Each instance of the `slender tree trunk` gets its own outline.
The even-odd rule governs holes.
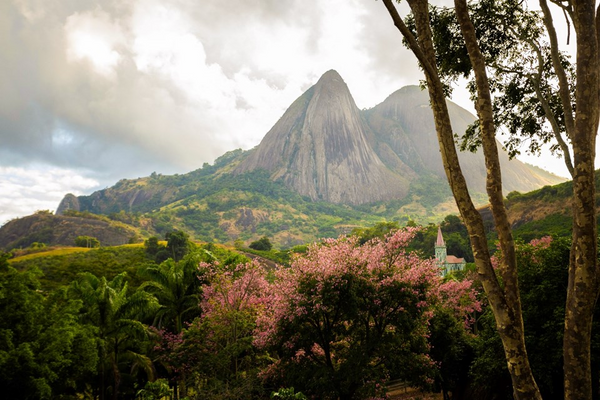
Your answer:
[[[105,398],[105,371],[103,366],[102,365],[100,380],[100,385],[99,398],[100,400],[104,400]],[[102,361],[103,360],[99,361],[102,362]]]
[[[414,16],[418,37],[414,38],[399,16],[391,0],[383,0],[395,24],[407,40],[411,49],[418,59],[425,73],[429,93],[443,162],[447,177],[457,205],[468,230],[478,273],[488,297],[504,347],[508,368],[511,376],[516,399],[542,399],[530,369],[524,341],[524,333],[516,275],[516,265],[513,240],[507,220],[502,197],[501,176],[494,134],[493,116],[491,117],[491,100],[485,96],[485,78],[479,77],[478,85],[483,85],[478,105],[484,142],[484,149],[488,171],[487,188],[495,220],[499,227],[502,242],[503,261],[500,272],[505,282],[505,290],[500,286],[491,263],[483,222],[470,197],[464,177],[461,170],[454,142],[454,137],[442,84],[436,69],[436,59],[429,22],[428,4],[427,0],[407,0]],[[464,9],[461,15],[468,20],[468,15]],[[474,55],[471,62],[482,61]],[[470,36],[474,41],[474,31]],[[475,41],[471,48],[478,45]]]
[[[113,370],[113,387],[112,400],[118,400],[118,395],[121,378],[118,365],[118,341],[115,342],[112,364]]]
[[[565,319],[564,354],[565,400],[592,399],[591,358],[590,351],[593,314],[598,296],[599,282],[597,258],[597,234],[595,200],[595,176],[594,172],[595,144],[600,115],[599,92],[599,55],[596,31],[596,13],[594,0],[571,1],[573,8],[573,21],[577,39],[577,77],[575,126],[572,139],[575,168],[573,179],[573,239],[571,251]]]
[[[564,115],[566,132],[568,137],[571,138],[574,128],[573,110],[571,102],[570,87],[566,73],[560,59],[557,35],[555,30],[552,16],[546,0],[538,0],[543,13],[543,18],[544,24],[548,33],[548,37],[550,41],[551,56],[554,70],[559,82],[558,88]]]
[[[105,376],[105,368],[104,364],[105,358],[105,353],[104,348],[105,347],[100,347],[100,357],[99,361],[100,373],[100,383],[99,398],[100,400],[104,400],[105,398],[106,387]],[[100,345],[104,346],[104,344]]]
[[[476,110],[479,118],[482,143],[487,172],[486,187],[491,209],[498,234],[502,256],[500,272],[504,283],[504,292],[509,313],[508,321],[511,327],[501,334],[516,399],[527,399],[542,398],[530,367],[525,345],[524,327],[523,322],[519,289],[515,248],[511,229],[503,199],[501,171],[497,146],[495,136],[496,131],[493,112],[492,101],[484,58],[479,48],[474,26],[469,16],[466,0],[454,0],[455,10],[472,66],[475,77],[477,92]],[[520,356],[515,365],[509,360],[516,350]],[[502,326],[497,321],[499,332],[506,329]]]

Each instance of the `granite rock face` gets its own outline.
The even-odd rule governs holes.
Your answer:
[[[78,197],[70,193],[68,193],[61,201],[56,211],[56,215],[63,215],[65,211],[71,210],[76,211],[80,211],[80,205]]]
[[[384,101],[370,110],[361,111],[357,108],[348,88],[338,73],[332,70],[324,74],[317,83],[296,100],[266,135],[261,142],[233,172],[240,173],[261,169],[269,171],[273,180],[281,179],[291,189],[314,200],[322,200],[335,203],[359,204],[403,198],[408,193],[411,182],[425,175],[439,177],[443,183],[446,179],[432,113],[427,92],[416,86],[407,86],[393,93]],[[505,194],[513,190],[530,191],[545,185],[557,184],[565,180],[547,172],[516,160],[509,161],[507,154],[501,150],[500,159],[503,170]],[[486,170],[482,153],[459,153],[462,169],[471,190],[482,193],[486,191]],[[455,132],[460,135],[476,120],[472,114],[448,100],[448,107]]]
[[[408,86],[396,91],[375,107],[362,111],[358,109],[346,84],[336,71],[330,70],[323,75],[316,84],[295,100],[255,148],[246,152],[241,150],[228,153],[219,158],[220,174],[224,175],[266,170],[272,180],[282,182],[290,189],[312,200],[354,205],[399,199],[403,199],[420,182],[447,188],[447,184],[428,94],[416,86]],[[58,207],[57,215],[71,209],[106,214],[123,210],[129,212],[147,212],[175,202],[198,190],[207,191],[193,178],[197,171],[182,177],[183,181],[160,176],[120,181],[113,187],[98,191],[88,196],[67,195]],[[541,169],[515,160],[509,161],[506,152],[501,151],[500,157],[505,195],[514,190],[524,192],[559,183],[565,180]],[[484,193],[486,189],[486,170],[482,153],[459,153],[462,171],[472,192]],[[468,111],[449,101],[448,107],[454,130],[459,137],[476,118]]]
[[[395,154],[418,174],[430,173],[446,179],[429,99],[428,93],[417,86],[407,86],[393,93],[384,101],[366,113],[367,122],[374,133],[376,143],[387,143]],[[502,150],[502,145],[498,143],[500,161],[502,168],[504,194],[515,190],[525,192],[547,185],[554,185],[565,180],[539,168],[523,163],[518,160],[509,160],[508,154]],[[482,150],[476,153],[458,152],[461,168],[469,187],[473,191],[484,193],[486,189],[486,170]],[[456,134],[461,136],[476,119],[471,113],[448,100],[448,108],[453,128]]]
[[[390,170],[382,161],[373,149],[368,137],[372,135],[343,80],[336,71],[331,70],[324,74],[318,82],[294,102],[263,139],[258,147],[236,168],[235,173],[241,173],[258,169],[270,170],[273,179],[282,179],[289,188],[314,200],[321,200],[335,203],[358,204],[403,197],[407,193],[408,179]]]

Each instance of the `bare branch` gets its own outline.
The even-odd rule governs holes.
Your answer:
[[[559,7],[572,18],[573,9],[570,0],[550,0],[551,2]]]

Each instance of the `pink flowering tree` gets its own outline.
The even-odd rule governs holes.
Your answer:
[[[374,239],[362,245],[354,237],[329,240],[310,246],[306,254],[294,260],[290,268],[279,270],[271,289],[268,305],[259,318],[256,336],[256,344],[277,354],[279,360],[263,373],[265,378],[280,386],[294,386],[304,393],[326,399],[353,399],[385,397],[384,382],[391,378],[402,378],[414,384],[422,385],[431,384],[437,365],[429,356],[429,322],[438,308],[443,308],[462,321],[469,322],[469,314],[479,308],[469,284],[443,282],[434,260],[424,260],[404,250],[416,231],[413,227],[388,235],[384,240]]]
[[[163,340],[158,349],[167,364],[172,366],[178,375],[186,377],[188,387],[200,398],[206,399],[217,398],[252,398],[261,391],[261,384],[257,376],[263,357],[256,349],[253,343],[257,317],[263,310],[267,283],[265,270],[255,262],[238,265],[223,271],[219,267],[201,264],[201,268],[205,270],[212,268],[209,286],[205,287],[199,305],[202,311],[202,316],[196,319],[179,335],[163,333]]]

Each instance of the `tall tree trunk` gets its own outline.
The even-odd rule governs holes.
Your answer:
[[[476,108],[480,123],[480,131],[487,172],[486,187],[502,253],[500,271],[504,284],[504,293],[509,315],[508,321],[511,327],[504,332],[505,328],[497,319],[497,324],[504,347],[510,373],[513,385],[515,398],[520,399],[527,399],[542,398],[530,367],[525,345],[525,338],[518,281],[517,266],[514,242],[511,229],[503,199],[501,171],[495,135],[496,131],[494,120],[492,101],[486,69],[485,61],[479,47],[474,26],[469,16],[466,0],[454,0],[455,11],[467,49],[475,77],[477,92]],[[516,352],[520,355],[515,364],[510,361],[511,355]]]
[[[118,365],[118,341],[115,341],[112,363],[113,373],[113,385],[112,400],[118,400],[118,395],[121,379],[121,377]]]
[[[429,23],[428,0],[407,0],[413,14],[417,31],[417,38],[413,37],[398,14],[391,0],[383,0],[395,24],[406,39],[424,70],[443,162],[447,177],[456,202],[470,237],[477,271],[488,297],[504,347],[508,368],[511,376],[516,399],[542,399],[531,371],[525,347],[523,326],[516,274],[516,264],[514,252],[514,245],[502,199],[501,176],[494,134],[493,116],[491,117],[491,100],[480,94],[478,108],[485,142],[484,147],[488,172],[487,187],[495,220],[499,227],[502,243],[503,260],[500,272],[505,282],[505,291],[500,285],[491,263],[483,222],[470,197],[464,177],[461,170],[454,142],[454,137],[442,84],[436,69],[436,59],[431,30]],[[462,16],[468,20],[468,14],[464,10]],[[470,39],[474,40],[474,30]]]
[[[577,76],[575,126],[572,139],[575,171],[573,178],[573,239],[571,251],[565,319],[565,329],[563,355],[564,365],[565,400],[592,399],[591,360],[590,349],[593,314],[598,296],[597,238],[594,167],[596,137],[600,115],[599,92],[599,56],[596,29],[596,13],[594,0],[573,0],[573,21],[577,39]]]

